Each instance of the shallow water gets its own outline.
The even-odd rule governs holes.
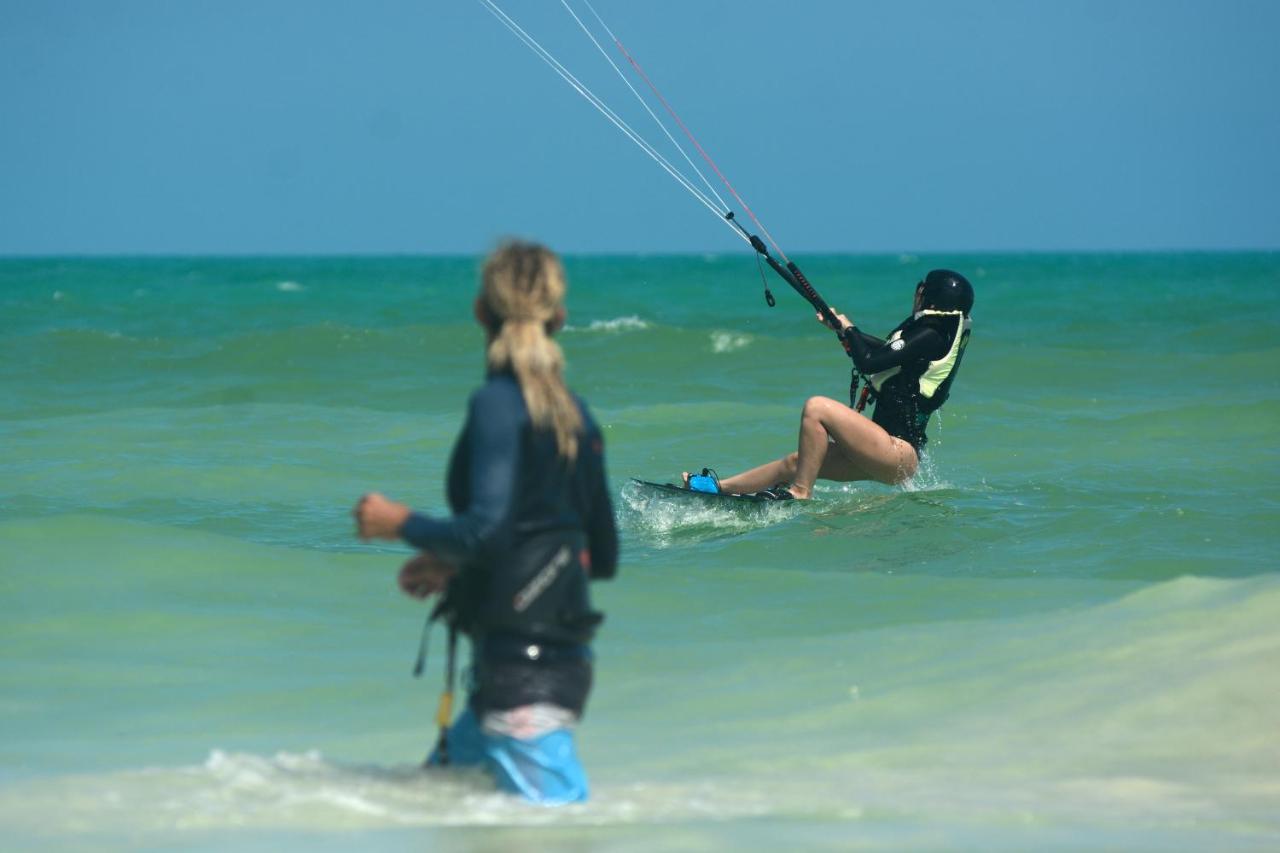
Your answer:
[[[1122,848],[1265,848],[1280,845],[1280,641],[1277,560],[1280,256],[1239,254],[800,259],[826,297],[871,329],[888,330],[905,314],[913,281],[934,264],[969,272],[978,291],[974,337],[950,403],[932,425],[927,463],[909,487],[823,484],[813,504],[734,508],[676,504],[635,489],[629,477],[665,480],[703,464],[727,474],[791,449],[803,399],[847,392],[845,357],[788,291],[767,310],[752,260],[742,257],[570,258],[569,376],[604,426],[625,556],[619,580],[596,588],[608,620],[598,641],[598,685],[579,739],[594,791],[588,805],[544,811],[494,793],[476,776],[420,773],[441,676],[435,655],[422,682],[408,677],[423,612],[392,585],[404,549],[356,542],[347,512],[359,493],[375,487],[430,511],[441,508],[443,469],[468,393],[481,376],[480,333],[467,321],[475,259],[3,260],[0,268],[0,826],[21,844],[61,847],[577,849]]]

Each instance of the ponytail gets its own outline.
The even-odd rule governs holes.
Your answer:
[[[496,325],[487,352],[488,367],[494,370],[510,370],[516,377],[534,427],[552,430],[559,455],[570,461],[576,459],[579,434],[583,426],[581,412],[563,380],[564,358],[562,350],[549,334],[563,305],[566,283],[562,265],[556,255],[544,246],[520,241],[506,241],[487,258],[482,271],[481,299]]]

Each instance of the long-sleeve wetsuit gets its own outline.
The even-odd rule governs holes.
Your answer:
[[[402,539],[460,567],[449,589],[455,622],[473,639],[478,695],[484,708],[503,708],[545,700],[580,712],[590,683],[588,641],[601,618],[590,606],[587,579],[608,579],[617,572],[618,540],[605,476],[602,435],[584,403],[576,398],[583,421],[576,461],[569,462],[559,455],[552,431],[533,428],[519,384],[510,373],[492,373],[471,398],[466,424],[454,448],[449,467],[447,494],[453,515],[441,519],[414,512],[401,527]]]
[[[886,379],[876,393],[873,420],[891,435],[907,441],[918,451],[927,441],[925,430],[929,416],[945,399],[945,392],[941,399],[929,400],[921,394],[919,380],[932,362],[947,355],[954,336],[960,332],[957,321],[948,323],[928,318],[918,319],[911,316],[893,331],[902,333],[900,337],[886,341],[864,333],[852,325],[847,328],[842,338],[849,344],[849,353],[859,372],[868,376],[899,368],[898,372]]]
[[[581,530],[588,538],[592,578],[611,578],[617,569],[618,541],[605,477],[602,436],[583,401],[576,398],[584,421],[576,463],[567,464],[558,454],[552,433],[532,430],[527,408],[517,380],[509,374],[495,373],[472,396],[464,429],[456,442],[449,465],[447,493],[453,516],[437,519],[416,512],[402,525],[401,536],[410,544],[465,568],[482,563],[494,568],[530,539],[553,530]]]

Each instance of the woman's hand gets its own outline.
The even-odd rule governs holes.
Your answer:
[[[831,312],[837,319],[839,326],[834,328],[835,331],[842,333],[848,328],[853,326],[853,322],[844,315],[839,313],[832,307]],[[819,312],[816,316],[818,321],[829,328],[833,328],[824,315]]]
[[[400,528],[411,513],[409,506],[390,500],[377,492],[364,495],[352,510],[357,526],[357,534],[364,539],[398,539]]]
[[[456,567],[427,552],[422,552],[402,565],[398,577],[398,585],[405,594],[416,599],[424,599],[443,591],[456,572]]]

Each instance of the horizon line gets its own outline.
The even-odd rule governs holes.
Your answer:
[[[0,261],[65,260],[154,260],[177,259],[231,260],[276,259],[458,259],[482,257],[490,249],[473,251],[319,251],[315,252],[281,251],[254,252],[244,251],[185,252],[181,251],[39,252],[0,252]],[[810,256],[885,258],[916,258],[943,255],[968,257],[987,256],[1106,255],[1151,255],[1280,254],[1278,247],[1185,248],[1082,248],[1060,249],[953,249],[905,250],[814,250],[792,251],[791,255]],[[715,258],[736,256],[753,257],[751,250],[730,250],[606,250],[556,251],[563,257],[579,258],[632,257],[636,258],[691,257]]]

